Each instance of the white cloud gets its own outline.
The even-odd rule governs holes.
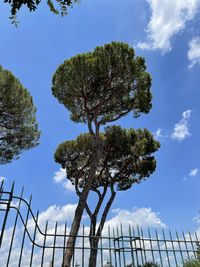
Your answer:
[[[40,213],[39,215],[39,219],[38,219],[40,224],[41,224],[48,220],[61,222],[70,221],[73,219],[75,211],[77,204],[67,204],[63,206],[58,206],[56,205],[50,206],[47,210]]]
[[[65,169],[61,168],[60,167],[59,171],[58,171],[54,173],[54,177],[53,178],[56,183],[60,183],[61,182],[65,179],[66,179],[66,174]]]
[[[162,135],[163,129],[158,128],[156,132],[154,134],[155,138],[159,138],[163,137],[163,133]]]
[[[191,112],[193,112],[189,109],[182,113],[182,117],[180,121],[179,122],[175,124],[173,132],[171,135],[171,138],[176,140],[181,141],[185,139],[187,137],[191,135],[188,128],[188,120],[191,116]]]
[[[152,50],[159,49],[164,53],[169,52],[172,48],[171,41],[174,36],[185,28],[186,23],[194,18],[197,13],[200,6],[200,0],[164,0],[160,1],[156,0],[146,0],[150,7],[152,12],[151,17],[149,23],[147,27],[147,31],[149,42],[139,42],[138,47],[142,49]]]
[[[74,186],[71,182],[71,181],[67,179],[66,174],[66,173],[65,169],[61,168],[60,168],[58,172],[57,170],[54,174],[53,180],[57,183],[62,183],[63,187],[66,189],[68,190],[66,191],[75,192],[75,190]]]
[[[189,176],[196,176],[199,171],[198,168],[195,168],[190,171]]]
[[[125,229],[129,227],[126,226],[137,226],[137,225],[144,228],[151,227],[166,227],[166,226],[161,220],[158,215],[159,214],[154,212],[149,208],[141,208],[137,209],[129,210],[121,209],[117,209],[113,210],[113,212],[117,212],[116,217],[115,215],[112,219],[108,220],[106,224],[109,225],[114,228],[120,225],[120,224],[123,225],[124,230]]]
[[[190,62],[189,68],[191,68],[196,64],[200,64],[200,37],[194,37],[189,43],[189,49],[187,54],[188,58],[188,59]]]
[[[199,170],[198,168],[194,168],[192,169],[191,169],[189,173],[187,177],[186,175],[185,177],[184,175],[183,180],[186,181],[188,180],[188,176],[189,176],[190,177],[194,177],[198,174]]]
[[[70,182],[72,181],[68,180],[67,181],[63,183],[64,188],[68,190],[68,191],[75,192],[75,186]]]

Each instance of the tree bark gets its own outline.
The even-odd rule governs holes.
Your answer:
[[[85,204],[88,197],[89,192],[94,178],[94,175],[96,171],[96,167],[97,163],[95,162],[94,161],[93,165],[90,170],[89,176],[84,187],[82,192],[79,198],[79,200],[75,213],[74,219],[70,230],[69,237],[67,241],[67,247],[65,252],[64,261],[63,267],[70,267],[70,264],[72,259],[74,247],[75,247],[76,237],[78,234],[83,213],[85,208]]]
[[[74,252],[75,244],[77,235],[79,230],[82,217],[85,207],[86,203],[95,175],[98,165],[100,155],[101,151],[101,147],[99,136],[99,125],[96,125],[96,130],[95,135],[91,127],[91,123],[88,123],[89,132],[93,138],[93,141],[95,152],[94,158],[92,163],[91,164],[89,174],[83,189],[81,193],[80,194],[78,204],[75,213],[74,219],[72,223],[69,235],[67,242],[66,249],[64,257],[64,261],[62,265],[62,267],[70,267],[70,265]]]
[[[91,237],[91,239],[93,239],[91,243],[90,241],[90,247],[92,243],[92,246],[90,252],[89,263],[88,267],[96,267],[97,262],[98,246],[98,245],[101,235],[106,219],[109,211],[116,195],[116,192],[114,191],[112,191],[111,196],[104,209],[99,226],[96,234]],[[94,225],[91,226],[94,227]]]

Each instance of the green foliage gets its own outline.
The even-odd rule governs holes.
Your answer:
[[[20,153],[23,151],[38,145],[38,141],[40,134],[36,121],[35,114],[36,109],[34,107],[32,98],[29,93],[13,75],[10,71],[4,70],[0,65],[0,163],[2,164],[10,162],[14,159],[18,158]]]
[[[141,266],[140,264],[138,267],[158,267],[160,266],[156,263],[150,262],[146,262],[145,264]]]
[[[200,262],[200,243],[198,242],[197,241],[196,255],[197,260]]]
[[[138,116],[142,113],[148,113],[151,108],[151,92],[150,94],[151,79],[150,75],[145,70],[146,68],[144,59],[140,57],[135,57],[133,48],[123,43],[117,42],[113,42],[97,48],[92,52],[81,54],[71,58],[60,65],[55,74],[52,81],[52,91],[54,96],[70,111],[72,120],[76,122],[82,122],[86,123],[91,122],[101,125],[114,121],[125,115],[133,110],[134,116]]]
[[[155,141],[152,135],[147,129],[142,130],[126,129],[122,129],[119,125],[105,128],[105,132],[100,134],[102,150],[101,156],[98,165],[93,183],[92,189],[96,189],[104,184],[113,185],[117,185],[117,190],[125,190],[131,187],[133,183],[138,183],[143,179],[151,174],[156,169],[156,162],[154,158],[151,154],[158,150],[159,146],[159,142]],[[55,160],[62,165],[62,167],[66,169],[68,179],[70,179],[73,183],[77,182],[80,187],[83,187],[87,179],[91,163],[95,152],[90,134],[83,134],[78,136],[76,140],[63,142],[57,149],[55,155]]]
[[[41,0],[25,0],[21,1],[17,0],[4,0],[4,2],[10,4],[11,6],[11,17],[12,23],[16,23],[16,18],[17,12],[23,7],[21,6],[26,6],[30,12],[35,11],[38,7],[38,6],[41,2]],[[79,1],[80,0],[55,0],[57,1],[51,0],[47,0],[47,4],[49,7],[50,11],[54,13],[55,14],[59,14],[62,16],[66,15],[69,7],[72,7],[74,2],[75,3]],[[58,6],[57,8],[56,6],[57,4]],[[56,1],[56,5],[55,4]]]
[[[186,261],[183,265],[183,267],[200,267],[200,261],[192,259],[193,260]]]
[[[200,245],[197,241],[196,255],[196,259],[194,259],[188,260],[184,262],[183,267],[200,267]]]

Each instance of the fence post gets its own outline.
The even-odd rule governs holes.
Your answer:
[[[5,229],[8,216],[10,208],[10,204],[12,200],[14,188],[14,182],[12,183],[11,192],[7,192],[5,193],[9,194],[9,199],[6,201],[8,201],[7,203],[3,202],[2,203],[7,205],[7,207],[3,222],[0,236],[0,249],[2,244],[3,238],[3,237]],[[2,198],[3,192],[3,182],[1,188],[2,189],[1,196]]]

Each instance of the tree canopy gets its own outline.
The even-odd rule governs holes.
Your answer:
[[[53,78],[52,85],[53,94],[71,113],[71,119],[76,122],[95,122],[101,125],[114,121],[125,115],[133,110],[135,116],[139,116],[142,113],[148,113],[151,108],[151,92],[150,94],[151,79],[150,75],[145,70],[146,68],[144,58],[134,56],[134,50],[126,44],[117,42],[113,42],[103,46],[95,48],[93,52],[78,55],[64,62],[57,70]]]
[[[18,11],[24,6],[26,6],[30,12],[35,11],[38,7],[38,6],[41,2],[41,0],[25,0],[21,1],[17,0],[4,0],[4,2],[10,4],[11,6],[11,20],[12,18],[13,22],[16,22],[15,19],[16,16]],[[63,16],[67,14],[69,8],[73,6],[73,3],[79,2],[79,0],[46,0],[47,4],[49,7],[50,11],[54,13],[55,14],[61,14],[61,16]]]
[[[13,160],[18,158],[20,154],[25,150],[29,149],[38,145],[38,141],[40,134],[36,120],[35,115],[36,109],[33,103],[33,100],[29,92],[22,85],[17,78],[15,78],[11,72],[7,70],[4,70],[0,65],[0,163],[2,164],[10,162]]]
[[[147,177],[155,170],[156,162],[154,158],[151,154],[158,150],[159,146],[159,142],[155,141],[151,133],[146,129],[141,130],[141,129],[136,130],[132,129],[124,129],[119,126],[113,126],[105,128],[105,132],[100,134],[102,149],[101,155],[91,189],[95,190],[105,184],[112,185],[116,185],[118,190],[125,190],[131,187],[135,183],[139,183],[143,178]],[[88,177],[89,168],[93,158],[93,154],[95,153],[90,134],[82,134],[77,137],[77,140],[67,141],[59,145],[55,153],[55,158],[56,162],[60,163],[63,168],[66,169],[67,177],[73,184],[77,184],[78,187],[83,187]]]

